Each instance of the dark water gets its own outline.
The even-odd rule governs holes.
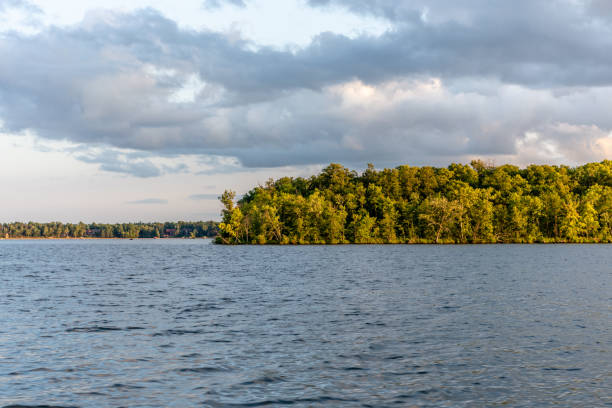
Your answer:
[[[584,407],[612,406],[612,245],[504,246],[349,246],[323,247],[220,247],[199,240],[115,241],[0,241],[0,405],[40,405],[94,407],[137,407],[376,406],[459,407],[502,406],[545,407],[549,406]]]

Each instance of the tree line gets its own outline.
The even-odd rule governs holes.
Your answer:
[[[495,243],[612,242],[612,160],[575,167],[542,165],[532,165],[522,169],[513,165],[496,166],[476,159],[470,165],[452,164],[446,168],[403,166],[377,171],[371,163],[361,175],[338,164],[330,164],[320,174],[307,178],[284,177],[256,187],[236,202],[235,192],[225,191],[220,198],[224,208],[216,242],[224,244],[333,244],[356,243]]]
[[[165,238],[190,238],[213,237],[217,235],[218,230],[217,223],[213,221],[189,222],[178,221],[180,222],[101,224],[97,223],[87,224],[81,222],[76,224],[56,222],[44,223],[29,222],[25,223],[17,222],[0,224],[0,238]]]

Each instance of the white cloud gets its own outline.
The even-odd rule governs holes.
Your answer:
[[[350,15],[340,10],[324,11],[307,7],[303,0],[259,0],[244,2],[245,7],[235,7],[241,0],[226,0],[230,5],[225,5],[218,1],[219,7],[205,8],[205,0],[183,0],[179,1],[161,0],[106,0],[103,4],[96,0],[81,0],[76,2],[64,0],[31,0],[31,4],[44,11],[35,27],[19,24],[15,28],[32,31],[40,31],[43,27],[52,25],[61,26],[69,26],[78,24],[94,10],[110,10],[128,13],[147,8],[158,10],[184,28],[192,30],[210,30],[218,32],[234,33],[239,32],[255,44],[279,47],[307,45],[313,37],[322,32],[327,31],[354,37],[362,33],[379,34],[391,28],[389,23],[375,17]]]

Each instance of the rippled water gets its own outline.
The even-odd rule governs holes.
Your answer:
[[[431,407],[518,406],[612,406],[612,245],[486,246],[380,246],[236,247],[214,246],[203,240],[113,241],[0,241],[0,405],[41,405],[91,407],[137,407],[344,406],[427,406]]]

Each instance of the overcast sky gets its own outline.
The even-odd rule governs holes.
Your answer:
[[[0,221],[130,221],[218,219],[219,205],[215,198],[227,187],[242,193],[271,177],[309,175],[332,161],[361,170],[370,161],[380,168],[402,164],[443,165],[480,158],[523,165],[538,163],[577,165],[612,157],[612,2],[605,0],[180,0],[114,0],[100,1],[0,0]]]

